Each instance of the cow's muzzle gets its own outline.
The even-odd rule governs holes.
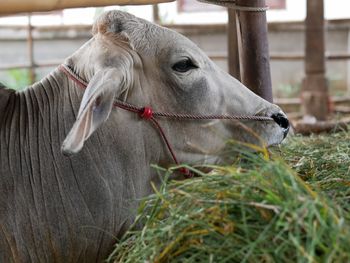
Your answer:
[[[280,113],[272,114],[271,117],[282,129],[283,131],[284,138],[286,137],[289,131],[290,125],[289,121],[287,117],[283,112],[278,112]]]

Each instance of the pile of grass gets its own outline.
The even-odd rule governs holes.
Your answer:
[[[120,262],[350,262],[350,205],[346,201],[350,197],[348,176],[350,163],[349,154],[349,134],[342,133],[327,137],[295,138],[281,149],[283,160],[275,154],[271,159],[265,149],[259,149],[261,154],[254,154],[238,149],[234,145],[230,148],[238,154],[229,165],[217,166],[209,173],[200,173],[201,177],[183,181],[165,181],[161,189],[142,203],[137,223],[145,225],[141,230],[134,229],[128,232],[117,246],[109,260]],[[166,178],[172,171],[165,171]]]
[[[333,200],[349,212],[350,212],[350,205],[348,205],[350,198],[350,132],[343,132],[327,135],[323,135],[307,137],[295,137],[282,147],[280,152],[283,158],[293,169],[302,178],[316,190],[327,194]]]

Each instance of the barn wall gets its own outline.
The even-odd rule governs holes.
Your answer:
[[[51,28],[42,28],[34,31],[34,57],[36,62],[40,63],[46,61],[58,61],[62,60],[81,46],[86,41],[90,38],[90,27],[84,26],[66,26],[53,31]],[[222,25],[202,26],[178,26],[169,26],[187,36],[200,46],[209,56],[212,55],[219,58],[213,60],[226,71],[227,69],[227,60],[222,57],[227,55],[226,26]],[[269,24],[269,42],[271,54],[281,53],[298,54],[303,53],[304,47],[304,25],[300,22],[294,22],[292,23],[275,23]],[[304,73],[303,60],[284,61],[278,60],[272,60],[271,65],[272,79],[274,95],[280,97],[290,97],[296,96],[298,90]],[[28,51],[26,45],[26,29],[22,27],[10,28],[0,26],[0,66],[16,63],[28,63]],[[339,20],[337,21],[329,21],[327,24],[328,31],[326,35],[327,52],[332,54],[345,53],[350,53],[350,20]],[[350,61],[343,60],[339,61],[327,61],[327,73],[333,94],[341,94],[350,89],[350,82],[347,77],[350,76]],[[48,68],[40,68],[36,70],[39,79],[52,70],[53,66]],[[8,72],[0,71],[0,81],[5,83],[10,80]]]

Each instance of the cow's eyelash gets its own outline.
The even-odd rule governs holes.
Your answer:
[[[196,66],[190,58],[185,58],[175,63],[172,67],[173,70],[179,72],[183,73],[188,71],[192,69],[198,68],[198,66]]]

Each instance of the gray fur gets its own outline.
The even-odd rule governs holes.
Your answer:
[[[94,26],[94,37],[65,62],[90,83],[85,92],[58,69],[25,91],[17,93],[0,88],[0,262],[101,262],[113,250],[113,245],[134,219],[137,200],[151,193],[151,181],[159,184],[159,179],[150,164],[170,166],[173,162],[159,134],[150,123],[140,119],[137,115],[118,109],[111,109],[110,104],[114,96],[139,106],[152,105],[154,110],[198,114],[213,113],[270,115],[280,111],[278,107],[263,100],[252,93],[240,83],[218,68],[192,42],[172,31],[162,28],[123,12],[112,11],[102,15]],[[225,141],[231,137],[257,143],[256,138],[236,123],[220,122],[176,122],[163,120],[161,123],[180,161],[187,163],[203,162],[214,163],[216,159],[207,159],[224,146]],[[279,143],[284,137],[280,127],[273,123],[253,123],[249,126],[269,144]],[[199,68],[185,74],[173,72],[171,66],[184,56],[191,57]],[[61,146],[63,152],[72,154],[67,158],[61,151]]]

